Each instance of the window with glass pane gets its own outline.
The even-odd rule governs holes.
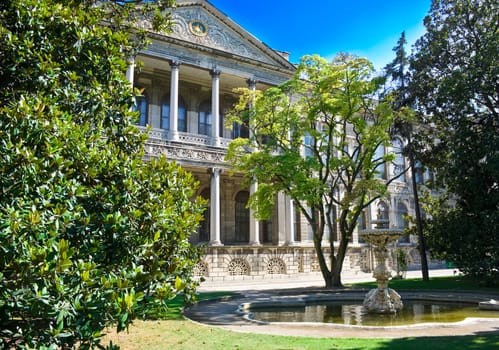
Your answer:
[[[177,118],[177,131],[185,132],[187,131],[186,112],[185,103],[184,105],[183,99],[179,96]],[[170,127],[170,97],[169,95],[164,98],[162,103],[161,112],[161,128],[168,130]]]
[[[379,202],[377,208],[377,215],[376,219],[378,220],[382,220],[383,221],[388,222],[389,218],[389,209],[387,205],[383,202]]]
[[[304,153],[305,157],[310,158],[314,156],[313,150],[312,148],[314,145],[314,140],[312,136],[307,132],[306,133],[304,136]]]
[[[395,155],[395,158],[393,162],[393,173],[394,177],[398,176],[397,180],[401,181],[405,181],[405,176],[404,172],[405,166],[405,162],[403,152],[403,145],[402,141],[398,138],[396,138],[392,140],[392,148]]]
[[[198,131],[199,135],[200,134],[211,136],[212,121],[211,108],[211,103],[207,101],[201,103],[199,110]]]
[[[249,242],[249,224],[250,214],[247,205],[249,198],[249,192],[245,191],[241,191],[236,195],[235,202],[235,234],[236,232],[235,241],[238,242]]]
[[[385,179],[386,179],[386,164],[384,163],[380,163],[376,168],[376,178]],[[378,161],[379,163],[384,156],[385,154],[385,149],[384,145],[379,145],[376,150],[374,156],[374,160]]]
[[[187,117],[186,108],[182,98],[179,98],[178,109],[178,123],[177,128],[178,126],[178,131],[185,132],[187,132]]]
[[[167,130],[169,130],[170,126],[170,117],[169,119],[170,113],[170,96],[167,96],[163,101],[161,108],[161,128]]]
[[[134,111],[139,111],[140,113],[139,117],[137,121],[137,125],[142,126],[146,126],[147,122],[147,101],[146,96],[137,96],[135,99],[135,104],[133,108]]]
[[[417,161],[415,165],[415,179],[417,184],[423,184],[424,182],[423,172],[423,168],[421,162],[419,161]]]
[[[247,127],[247,126],[234,122],[233,125],[232,133],[232,137],[233,139],[240,138],[249,138],[249,130]]]
[[[294,210],[293,224],[294,226],[294,241],[300,241],[301,239],[301,212],[299,207],[294,203],[293,202]]]

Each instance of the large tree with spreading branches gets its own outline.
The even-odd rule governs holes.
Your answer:
[[[395,178],[387,179],[383,170],[384,164],[394,159],[394,155],[380,152],[391,140],[390,131],[395,117],[390,102],[380,101],[377,96],[382,80],[374,77],[372,64],[365,59],[339,54],[331,63],[318,56],[303,56],[293,78],[284,84],[263,91],[241,90],[241,97],[229,121],[246,125],[250,131],[249,139],[235,139],[230,145],[227,157],[235,170],[244,173],[248,185],[253,182],[257,183],[257,190],[250,198],[250,206],[255,210],[257,218],[264,219],[270,215],[275,195],[281,191],[291,198],[312,229],[314,245],[326,287],[338,287],[342,285],[341,273],[348,246],[362,212],[374,201],[387,195],[387,187]],[[329,232],[328,249],[330,253],[326,254],[322,245],[325,240]],[[335,237],[339,242],[339,246],[334,245]]]

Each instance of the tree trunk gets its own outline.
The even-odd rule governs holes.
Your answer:
[[[429,281],[429,275],[425,241],[422,228],[422,221],[417,184],[416,179],[416,170],[414,164],[414,157],[412,147],[409,151],[409,159],[411,171],[413,193],[415,205],[416,221],[416,226],[418,234],[419,248],[421,259],[421,265],[422,277],[423,281]]]

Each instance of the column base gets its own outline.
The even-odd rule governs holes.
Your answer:
[[[211,241],[207,244],[210,246],[215,246],[213,247],[219,246],[223,246],[224,244],[220,241]]]
[[[179,140],[179,136],[177,131],[169,131],[169,139],[172,141],[177,141]]]
[[[259,242],[253,241],[255,242],[249,242],[249,245],[252,246],[261,246],[261,243]]]

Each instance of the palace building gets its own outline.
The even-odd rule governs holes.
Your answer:
[[[196,273],[208,280],[287,278],[301,274],[320,273],[312,241],[312,233],[306,221],[298,215],[291,200],[283,194],[275,198],[275,210],[271,220],[257,222],[247,207],[247,202],[252,189],[243,186],[242,176],[229,174],[229,168],[224,159],[227,148],[232,139],[247,136],[248,130],[238,125],[228,129],[224,127],[224,117],[238,99],[233,90],[239,87],[263,90],[280,84],[291,78],[295,70],[286,53],[274,50],[253,36],[206,0],[177,0],[177,7],[172,10],[173,32],[169,34],[150,32],[151,44],[136,57],[143,63],[140,69],[130,69],[127,75],[134,86],[143,90],[143,97],[137,98],[137,107],[140,112],[139,127],[150,127],[145,152],[147,159],[163,154],[194,174],[200,184],[198,194],[208,200],[209,205],[198,232],[192,239],[192,243],[205,245],[203,259],[197,266]],[[358,225],[363,228],[377,212],[383,212],[394,227],[407,227],[404,216],[415,212],[408,175],[390,184],[391,199],[377,202]],[[369,271],[374,263],[371,248],[354,235],[342,271]],[[412,238],[405,237],[398,243],[407,253],[409,265],[417,265],[420,259]],[[393,149],[402,147],[402,140],[395,139]],[[393,173],[396,169],[389,163],[384,171]],[[403,156],[396,161],[404,162]]]

